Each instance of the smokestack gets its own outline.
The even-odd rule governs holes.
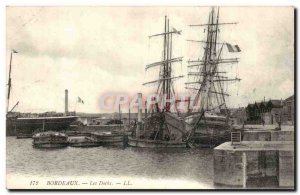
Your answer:
[[[142,129],[142,93],[138,93],[138,121],[136,131],[136,138],[140,138],[140,134]]]
[[[138,122],[141,123],[142,121],[142,104],[141,106],[142,102],[142,93],[138,93]]]
[[[129,125],[131,125],[130,110],[130,104],[129,107]]]
[[[145,118],[147,118],[147,101],[145,101]]]
[[[65,89],[65,115],[68,115],[68,91],[69,90]]]

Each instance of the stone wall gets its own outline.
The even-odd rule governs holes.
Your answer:
[[[294,157],[293,142],[267,141],[246,141],[241,143],[241,145],[233,145],[229,142],[223,143],[214,149],[214,183],[218,185],[239,186],[249,188],[254,187],[271,188],[275,187],[294,188]]]
[[[261,130],[263,131],[244,131],[242,135],[243,135],[242,138],[243,141],[271,141],[271,132],[269,131],[265,131]]]
[[[217,184],[235,186],[243,186],[243,172],[242,153],[240,152],[236,152],[225,150],[214,150],[214,183]]]
[[[279,186],[286,187],[294,186],[294,177],[295,173],[294,166],[294,151],[279,151]]]
[[[243,134],[243,141],[294,141],[294,131],[281,131],[263,130],[260,130],[256,131],[244,131]]]

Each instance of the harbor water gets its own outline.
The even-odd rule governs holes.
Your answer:
[[[213,181],[213,149],[185,148],[162,148],[158,149],[126,147],[126,148],[97,147],[87,148],[76,148],[68,147],[60,149],[37,149],[32,147],[32,139],[16,139],[16,137],[7,137],[6,141],[7,147],[7,175],[14,178],[40,178],[81,177],[100,178],[107,176],[118,178],[124,177],[139,178],[144,178],[154,180],[171,180],[178,179],[184,181],[192,181],[196,188],[214,188]]]

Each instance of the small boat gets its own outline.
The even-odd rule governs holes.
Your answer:
[[[69,137],[68,140],[69,145],[73,147],[95,147],[100,145],[96,140],[90,137],[85,136],[82,136],[78,137]]]
[[[92,132],[91,134],[91,138],[95,140],[102,146],[126,146],[127,142],[127,136],[122,133],[114,131],[110,131],[108,132]]]
[[[66,147],[68,144],[68,138],[66,134],[58,132],[51,131],[47,131],[45,132],[41,132],[37,133],[32,136],[33,140],[33,146],[39,148],[59,148]]]

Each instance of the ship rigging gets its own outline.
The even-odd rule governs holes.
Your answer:
[[[217,14],[213,7],[209,15],[208,23],[204,24],[190,25],[190,27],[197,27],[204,28],[204,32],[206,33],[206,40],[186,40],[200,45],[204,45],[204,53],[202,58],[188,60],[188,75],[189,81],[185,83],[185,89],[192,91],[194,97],[188,111],[187,116],[185,121],[191,125],[192,127],[188,136],[188,139],[193,138],[197,129],[203,135],[214,135],[216,132],[216,128],[219,134],[222,129],[228,129],[229,123],[229,113],[226,102],[226,97],[230,96],[230,94],[224,91],[225,82],[234,82],[242,80],[237,77],[233,78],[229,78],[226,71],[222,70],[221,66],[225,66],[239,63],[239,58],[222,58],[225,48],[227,47],[229,52],[239,52],[241,51],[238,45],[233,46],[226,42],[220,42],[220,27],[224,25],[234,25],[238,23],[234,22],[219,22],[219,7],[217,10]]]
[[[169,19],[165,17],[164,31],[165,32],[149,36],[150,39],[154,37],[163,36],[163,46],[162,59],[161,61],[146,65],[146,71],[151,68],[157,67],[159,68],[158,79],[144,83],[142,85],[156,84],[156,98],[153,99],[156,104],[151,104],[149,111],[150,115],[146,117],[143,124],[140,117],[136,130],[134,133],[133,137],[129,137],[128,144],[132,146],[143,147],[187,147],[183,137],[186,136],[184,120],[173,113],[171,107],[175,106],[176,101],[172,102],[171,101],[176,95],[173,82],[177,79],[184,77],[183,75],[173,75],[173,70],[175,63],[182,62],[183,57],[173,57],[173,35],[181,35],[181,31],[176,30],[174,27],[170,30],[170,24]],[[139,96],[141,100],[141,93]]]

